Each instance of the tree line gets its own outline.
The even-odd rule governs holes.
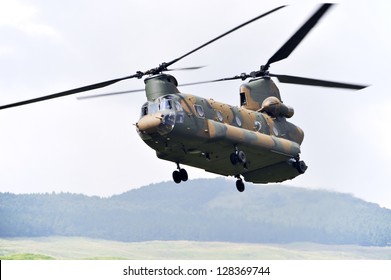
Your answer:
[[[246,191],[242,193],[237,192],[232,181],[224,179],[198,179],[179,185],[169,182],[150,185],[108,198],[92,197],[79,194],[64,193],[24,194],[0,193],[0,237],[79,236],[131,242],[154,240],[180,240],[267,243],[313,242],[325,244],[352,244],[374,246],[391,246],[391,210],[364,201],[347,194],[274,185],[261,186],[248,184]]]

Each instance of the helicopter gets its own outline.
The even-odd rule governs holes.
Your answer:
[[[279,82],[295,84],[359,90],[368,86],[269,73],[270,64],[286,59],[295,49],[333,4],[322,4],[316,11],[268,61],[258,70],[230,77],[180,85],[185,86],[234,80],[250,80],[241,85],[239,92],[240,106],[234,106],[206,98],[180,92],[175,77],[165,72],[176,70],[193,70],[201,67],[192,67],[171,69],[170,66],[186,57],[229,34],[245,26],[285,7],[281,6],[260,15],[240,25],[175,59],[145,71],[138,71],[132,75],[81,87],[57,93],[1,106],[0,110],[93,90],[105,87],[124,80],[144,77],[146,101],[141,108],[140,118],[136,124],[137,133],[144,142],[155,151],[158,158],[176,163],[176,168],[172,174],[173,182],[180,183],[188,180],[188,172],[180,165],[187,165],[203,169],[208,172],[237,178],[236,189],[242,193],[245,189],[244,181],[256,183],[265,183],[280,182],[294,178],[307,171],[307,165],[300,158],[301,147],[304,137],[303,130],[287,120],[294,115],[294,109],[282,102],[279,90],[272,78],[277,78]],[[140,91],[141,90],[128,91],[86,96],[78,99],[99,97]]]

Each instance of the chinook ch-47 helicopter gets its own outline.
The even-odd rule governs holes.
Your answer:
[[[141,116],[136,125],[138,134],[145,143],[156,151],[157,157],[175,163],[177,168],[172,175],[176,183],[188,180],[188,174],[180,165],[189,165],[217,174],[237,177],[236,186],[241,193],[245,188],[243,180],[255,183],[281,182],[293,178],[305,172],[308,166],[300,159],[300,146],[304,137],[303,130],[286,120],[294,115],[294,110],[282,102],[279,90],[271,78],[275,77],[282,83],[287,83],[358,90],[367,87],[365,86],[286,75],[273,74],[269,72],[270,65],[288,57],[331,6],[333,4],[323,4],[317,10],[305,23],[259,70],[231,77],[188,84],[193,85],[239,79],[242,80],[251,79],[240,86],[240,107],[233,106],[210,99],[182,93],[178,89],[178,83],[174,77],[164,71],[196,69],[200,67],[173,69],[167,68],[175,63],[219,39],[251,23],[284,7],[280,6],[242,24],[217,37],[180,57],[144,72],[138,71],[132,75],[37,98],[0,106],[0,110],[92,90],[105,87],[124,80],[149,76],[144,79],[147,102],[141,107]],[[136,90],[81,97],[87,98],[140,91]]]

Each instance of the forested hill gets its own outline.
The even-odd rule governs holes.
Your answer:
[[[74,236],[80,236],[122,241],[175,240],[218,241],[257,243],[313,242],[327,244],[350,244],[384,246],[391,244],[391,210],[382,208],[375,204],[366,202],[350,195],[318,190],[313,190],[275,185],[264,186],[247,184],[245,193],[238,193],[232,180],[219,179],[202,179],[190,181],[179,185],[169,182],[150,185],[108,198],[90,197],[84,195],[64,193],[18,195],[7,193],[0,193],[0,237]]]

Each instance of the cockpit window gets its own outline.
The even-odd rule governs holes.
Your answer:
[[[159,109],[157,104],[153,102],[148,102],[144,104],[141,109],[141,116],[146,116],[144,115],[152,114],[158,111]]]
[[[148,103],[147,103],[143,105],[141,109],[141,116],[144,116],[148,114]]]
[[[171,110],[172,108],[172,100],[168,99],[163,99],[160,104],[160,108],[158,109],[163,110]]]
[[[181,105],[178,101],[175,101],[175,105],[176,111],[180,112],[183,111],[183,107]]]
[[[172,99],[164,98],[163,99],[154,101],[151,101],[144,104],[141,109],[141,116],[145,116],[146,115],[155,113],[159,111],[169,110],[173,110],[174,104],[174,102]],[[180,107],[181,111],[184,111],[179,103],[175,105],[176,108]]]

